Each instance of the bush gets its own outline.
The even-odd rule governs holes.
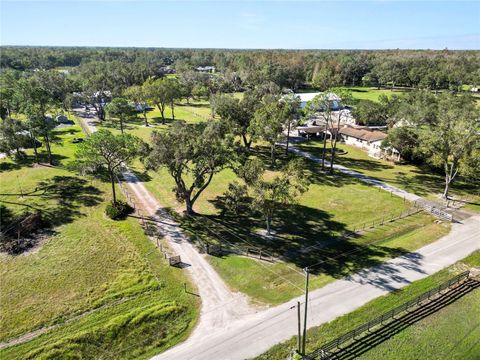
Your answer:
[[[133,208],[127,203],[122,201],[117,201],[115,205],[112,201],[112,203],[107,205],[105,212],[108,217],[114,220],[118,220],[125,219],[129,214],[133,212]]]

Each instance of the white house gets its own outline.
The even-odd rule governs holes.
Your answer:
[[[216,70],[215,66],[200,66],[196,68],[196,71],[204,73],[215,73],[216,71]]]
[[[396,160],[400,160],[400,154],[395,148],[382,149],[381,146],[382,141],[386,138],[387,134],[381,131],[365,128],[343,127],[339,132],[346,144],[355,146],[367,150],[369,156],[376,158],[394,157]]]

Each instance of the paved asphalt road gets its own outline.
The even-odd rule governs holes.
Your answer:
[[[316,326],[352,311],[371,300],[395,289],[402,288],[411,282],[428,276],[454,263],[480,248],[480,214],[467,219],[462,223],[453,224],[451,232],[439,240],[408,255],[393,259],[379,266],[361,272],[353,276],[337,281],[310,293],[308,327]],[[209,360],[214,359],[246,359],[259,355],[274,345],[290,338],[296,334],[297,325],[295,303],[304,299],[300,297],[279,306],[247,316],[230,324],[229,328],[220,328],[201,337],[192,338],[160,355],[154,356],[154,360],[179,359]]]
[[[177,224],[168,218],[161,207],[140,181],[134,175],[127,171],[124,175],[130,187],[147,212],[156,216],[157,221],[164,224],[163,228],[174,250],[191,264],[189,270],[198,287],[202,301],[202,311],[199,323],[191,335],[186,341],[167,351],[152,358],[156,360],[170,359],[175,360],[231,360],[251,358],[264,352],[274,345],[288,339],[296,334],[297,325],[295,304],[304,298],[294,299],[284,304],[264,310],[256,310],[246,304],[244,297],[240,294],[230,291],[202,255],[198,254],[185,240]],[[379,266],[362,271],[355,275],[334,282],[320,289],[311,292],[309,298],[309,314],[308,327],[319,325],[351,311],[377,297],[405,286],[411,282],[428,276],[454,263],[480,248],[480,215],[476,215],[454,224],[450,233],[437,241],[405,256],[393,259]],[[399,196],[406,196],[410,200],[416,200],[417,196],[392,187],[393,191],[400,191]],[[94,119],[85,119],[92,131],[95,131]],[[383,183],[373,184],[383,188],[391,186]],[[345,172],[350,171],[346,168],[341,170]]]

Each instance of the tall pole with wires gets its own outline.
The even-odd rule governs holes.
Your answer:
[[[308,298],[309,276],[309,268],[307,267],[303,269],[305,273],[305,304],[304,319],[304,323],[302,345],[302,357],[305,358],[306,353],[305,348],[306,350],[306,340],[307,322],[307,318]]]
[[[297,309],[298,327],[297,346],[297,351],[300,355],[301,351],[301,314],[300,301],[298,301],[297,304]]]

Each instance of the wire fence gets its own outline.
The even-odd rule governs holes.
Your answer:
[[[418,213],[422,211],[422,209],[417,207],[413,206],[404,211],[396,212],[391,212],[371,220],[355,224],[352,228],[351,233],[357,234],[362,232],[368,229],[373,229],[395,221],[400,220]],[[348,235],[349,231],[344,235]]]
[[[210,255],[219,256],[226,254],[235,254],[249,257],[271,262],[276,262],[280,260],[278,256],[267,251],[249,242],[233,232],[232,230],[221,224],[203,216],[198,215],[194,217],[189,215],[189,217],[195,224],[209,235],[208,237],[200,236],[198,232],[195,232],[195,239],[200,250]],[[214,239],[215,243],[208,239]],[[232,243],[236,240],[240,242]]]
[[[356,340],[356,338],[365,333],[392,320],[397,316],[413,308],[419,307],[432,300],[443,291],[457,286],[469,278],[470,273],[469,271],[465,271],[440,285],[401,305],[362,325],[343,335],[329,342],[306,356],[305,359],[311,360],[318,359],[329,359],[329,353],[338,348],[351,342]]]

